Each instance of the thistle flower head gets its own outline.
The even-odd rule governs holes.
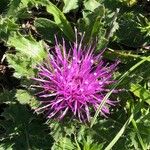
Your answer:
[[[109,90],[108,86],[116,81],[112,80],[113,73],[116,69],[118,63],[117,61],[113,64],[109,65],[105,63],[102,59],[102,53],[96,56],[92,53],[94,49],[90,47],[92,46],[82,48],[82,39],[78,45],[77,40],[74,44],[69,50],[66,48],[64,40],[62,46],[58,43],[56,38],[56,44],[54,50],[51,50],[46,61],[41,65],[37,66],[38,72],[37,78],[33,79],[37,81],[37,87],[39,87],[43,90],[37,93],[41,100],[42,106],[36,110],[39,111],[43,110],[46,114],[48,118],[55,118],[62,119],[66,114],[70,113],[75,116],[81,121],[89,121],[93,111],[96,111],[101,103],[106,94]],[[109,109],[110,105],[113,105],[113,101],[107,99],[105,104],[102,108],[101,115],[107,116],[109,113]]]

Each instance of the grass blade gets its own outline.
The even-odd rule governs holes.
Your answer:
[[[116,135],[114,138],[104,150],[110,150],[118,140],[122,135],[127,127],[129,125],[133,118],[133,113],[132,113],[128,120],[127,120],[123,126],[120,130]]]
[[[99,115],[99,113],[104,105],[105,105],[106,101],[110,96],[115,88],[125,79],[127,75],[128,75],[139,66],[149,59],[150,57],[145,57],[147,58],[143,59],[130,68],[129,70],[122,75],[116,84],[114,84],[114,85],[110,91],[111,92],[108,92],[102,101],[102,102],[99,106],[93,118],[92,118],[90,127],[92,127],[94,124],[96,120],[98,115]]]

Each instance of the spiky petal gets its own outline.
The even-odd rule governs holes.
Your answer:
[[[112,78],[113,74],[117,67],[118,61],[113,64],[109,65],[105,63],[102,59],[102,53],[95,57],[92,50],[95,50],[90,47],[82,49],[82,41],[77,45],[77,41],[70,50],[67,50],[65,44],[64,39],[62,47],[58,42],[56,38],[56,44],[54,50],[51,54],[48,54],[48,59],[41,65],[37,66],[38,72],[38,77],[33,79],[37,81],[38,85],[42,90],[38,95],[40,97],[42,105],[37,111],[43,110],[49,118],[57,118],[62,119],[66,114],[71,112],[74,116],[78,117],[80,121],[90,120],[92,110],[96,111],[101,103],[106,94],[109,90],[108,86],[115,82]],[[114,104],[111,100],[107,99],[107,100],[101,111],[101,115],[107,116],[109,113],[109,106]]]

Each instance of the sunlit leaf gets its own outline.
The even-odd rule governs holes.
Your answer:
[[[14,34],[14,36],[9,37],[8,44],[10,46],[16,47],[15,48],[19,53],[24,54],[29,57],[33,59],[33,60],[38,62],[43,60],[44,59],[46,54],[43,43],[42,41],[37,42],[32,36],[26,37],[21,36],[23,35],[18,34]]]
[[[33,96],[28,92],[25,90],[17,90],[15,97],[16,97],[16,99],[20,102],[18,103],[24,104],[26,104],[31,105],[29,106],[33,109],[38,107],[39,105],[38,101],[36,100],[34,96]]]
[[[78,8],[78,4],[79,0],[70,0],[72,1],[68,0],[63,0],[64,2],[63,12],[65,13],[69,13],[68,12],[77,8]]]
[[[139,84],[131,84],[131,89],[130,89],[132,93],[133,91],[134,95],[138,97],[144,101],[148,104],[150,105],[150,92],[143,87]]]

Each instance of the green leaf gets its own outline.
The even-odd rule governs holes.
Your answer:
[[[65,16],[54,4],[49,1],[39,1],[39,5],[40,4],[44,6],[46,6],[47,12],[53,15],[54,19],[54,20],[57,25],[63,32],[70,41],[74,41],[75,38],[74,33],[71,26],[69,21],[67,20]]]
[[[116,84],[114,84],[110,91],[109,91],[103,99],[101,104],[99,106],[94,116],[91,121],[90,127],[92,127],[94,124],[96,120],[98,115],[99,115],[99,113],[104,105],[106,101],[110,96],[114,90],[115,88],[116,90],[117,85],[118,87],[120,83],[132,72],[138,67],[142,65],[143,65],[143,63],[147,61],[147,58],[150,58],[148,57],[144,59],[142,59],[142,60],[138,62],[127,71],[122,75],[121,76]]]
[[[13,19],[3,18],[1,18],[0,23],[0,40],[7,41],[9,36],[14,32],[18,31],[19,27],[14,21]]]
[[[13,150],[12,146],[14,145],[10,145],[0,144],[0,150]]]
[[[141,114],[140,118],[136,121],[138,129],[139,132],[146,148],[146,149],[150,149],[150,112],[148,108],[146,111],[146,113]]]
[[[11,68],[14,68],[15,69],[14,76],[18,78],[25,77],[29,78],[34,76],[36,71],[34,68],[35,67],[35,63],[33,63],[32,59],[25,55],[22,55],[18,53],[16,55],[12,54],[7,54],[6,57],[9,64],[10,69]]]
[[[70,0],[72,1],[68,0],[63,0],[64,2],[63,12],[66,13],[70,12],[70,11],[75,9],[78,8],[78,4],[79,0]]]
[[[100,3],[95,0],[85,0],[84,3],[85,10],[88,10],[92,12],[98,7],[100,6]]]
[[[71,139],[66,137],[62,137],[64,138],[61,138],[58,142],[53,145],[52,150],[75,150],[76,149],[72,142],[71,143]]]
[[[93,139],[89,136],[87,136],[86,139],[84,139],[83,143],[82,141],[83,146],[83,150],[102,150],[103,146],[103,144],[101,144],[95,143]]]
[[[114,60],[117,58],[122,61],[120,62],[123,63],[130,65],[128,64],[130,64],[131,66],[132,62],[138,61],[142,59],[145,59],[139,55],[135,54],[131,51],[127,50],[129,51],[125,50],[114,50],[109,48],[106,52],[105,50],[104,56],[108,59],[113,61]]]
[[[7,8],[8,10],[8,5],[10,1],[11,0],[3,1],[5,0],[1,0],[0,3],[0,14],[2,14],[6,13]]]
[[[15,47],[18,52],[25,55],[30,58],[31,58],[37,63],[41,61],[45,58],[46,54],[46,52],[43,44],[45,44],[41,41],[38,42],[31,36],[26,37],[26,38],[19,34],[14,34],[14,36],[10,36],[7,44],[10,46],[11,46]]]
[[[8,91],[10,90],[2,90],[4,91],[0,93],[0,103],[11,103],[15,101],[15,98],[14,98],[16,91],[14,90]]]
[[[31,150],[44,149],[51,149],[52,143],[53,145],[53,140],[49,133],[50,132],[48,127],[37,115],[32,113],[25,105],[15,104],[13,104],[8,107],[5,110],[2,115],[5,119],[2,121],[1,122],[0,126],[4,128],[5,133],[2,138],[0,137],[1,142],[5,147],[8,145],[12,145],[12,148],[16,150],[26,150],[33,149]]]
[[[59,36],[61,31],[55,22],[52,21],[48,19],[44,18],[38,18],[34,20],[36,21],[35,22],[34,24],[36,28],[37,32],[41,34],[43,39],[44,39],[50,42],[54,43],[55,39],[54,41],[54,37],[55,33],[58,37]]]
[[[10,16],[14,18],[15,20],[21,17],[22,18],[23,15],[24,16],[26,14],[28,14],[27,9],[25,8],[27,8],[29,3],[33,4],[36,2],[33,0],[10,0],[9,6],[7,12],[7,16]],[[22,16],[20,14],[20,10],[21,12],[22,10]],[[23,13],[22,9],[23,10],[25,11]]]
[[[119,25],[119,31],[118,29],[116,33],[117,39],[117,40],[120,44],[121,43],[130,47],[141,47],[141,46],[146,44],[150,42],[150,38],[146,36],[146,33],[142,33],[140,28],[139,27],[139,20],[138,18],[139,14],[131,12],[127,12],[129,13],[125,13],[118,19]],[[125,33],[127,34],[124,34]]]
[[[15,71],[14,76],[18,78],[23,77],[28,77],[26,78],[32,77],[35,75],[36,69],[36,65],[44,60],[46,56],[46,50],[45,52],[44,42],[42,41],[37,42],[31,35],[27,37],[23,37],[23,36],[19,34],[15,34],[12,36],[10,36],[8,41],[7,44],[12,47],[16,47],[15,48],[17,52],[18,53],[14,54],[16,55],[7,53],[6,56],[7,60],[9,63],[9,67],[11,67],[15,69]]]
[[[9,15],[13,15],[17,12],[15,11],[18,11],[18,9],[21,3],[21,0],[11,0],[9,4],[9,8],[7,12],[8,17]]]
[[[31,105],[29,106],[33,109],[38,107],[39,105],[38,101],[36,100],[34,96],[33,96],[28,92],[25,90],[17,90],[16,95],[15,96],[18,101],[22,104],[26,104]]]
[[[150,92],[143,87],[139,84],[131,84],[131,88],[130,91],[134,93],[134,95],[146,102],[146,103],[150,105]]]
[[[134,128],[134,130],[135,130],[140,144],[143,150],[147,149],[146,148],[146,145],[144,143],[140,133],[137,125],[135,120],[133,118],[132,120],[132,124]]]
[[[108,32],[106,36],[106,37],[109,41],[109,38],[113,36],[115,32],[119,29],[119,25],[117,21],[117,19],[120,9],[116,9],[116,12],[109,14],[108,17],[110,14],[111,18],[110,16],[108,20],[109,20],[109,31],[106,32]]]
[[[104,8],[101,4],[100,6],[96,8],[93,12],[87,12],[85,16],[84,14],[84,17],[80,19],[79,19],[78,23],[79,29],[81,32],[85,32],[85,36],[84,41],[86,43],[91,42],[91,39],[92,41],[94,37],[95,39],[98,34],[102,34],[100,35],[101,37],[99,38],[101,38],[105,36],[105,32],[103,27],[102,18],[103,18],[105,9]]]

